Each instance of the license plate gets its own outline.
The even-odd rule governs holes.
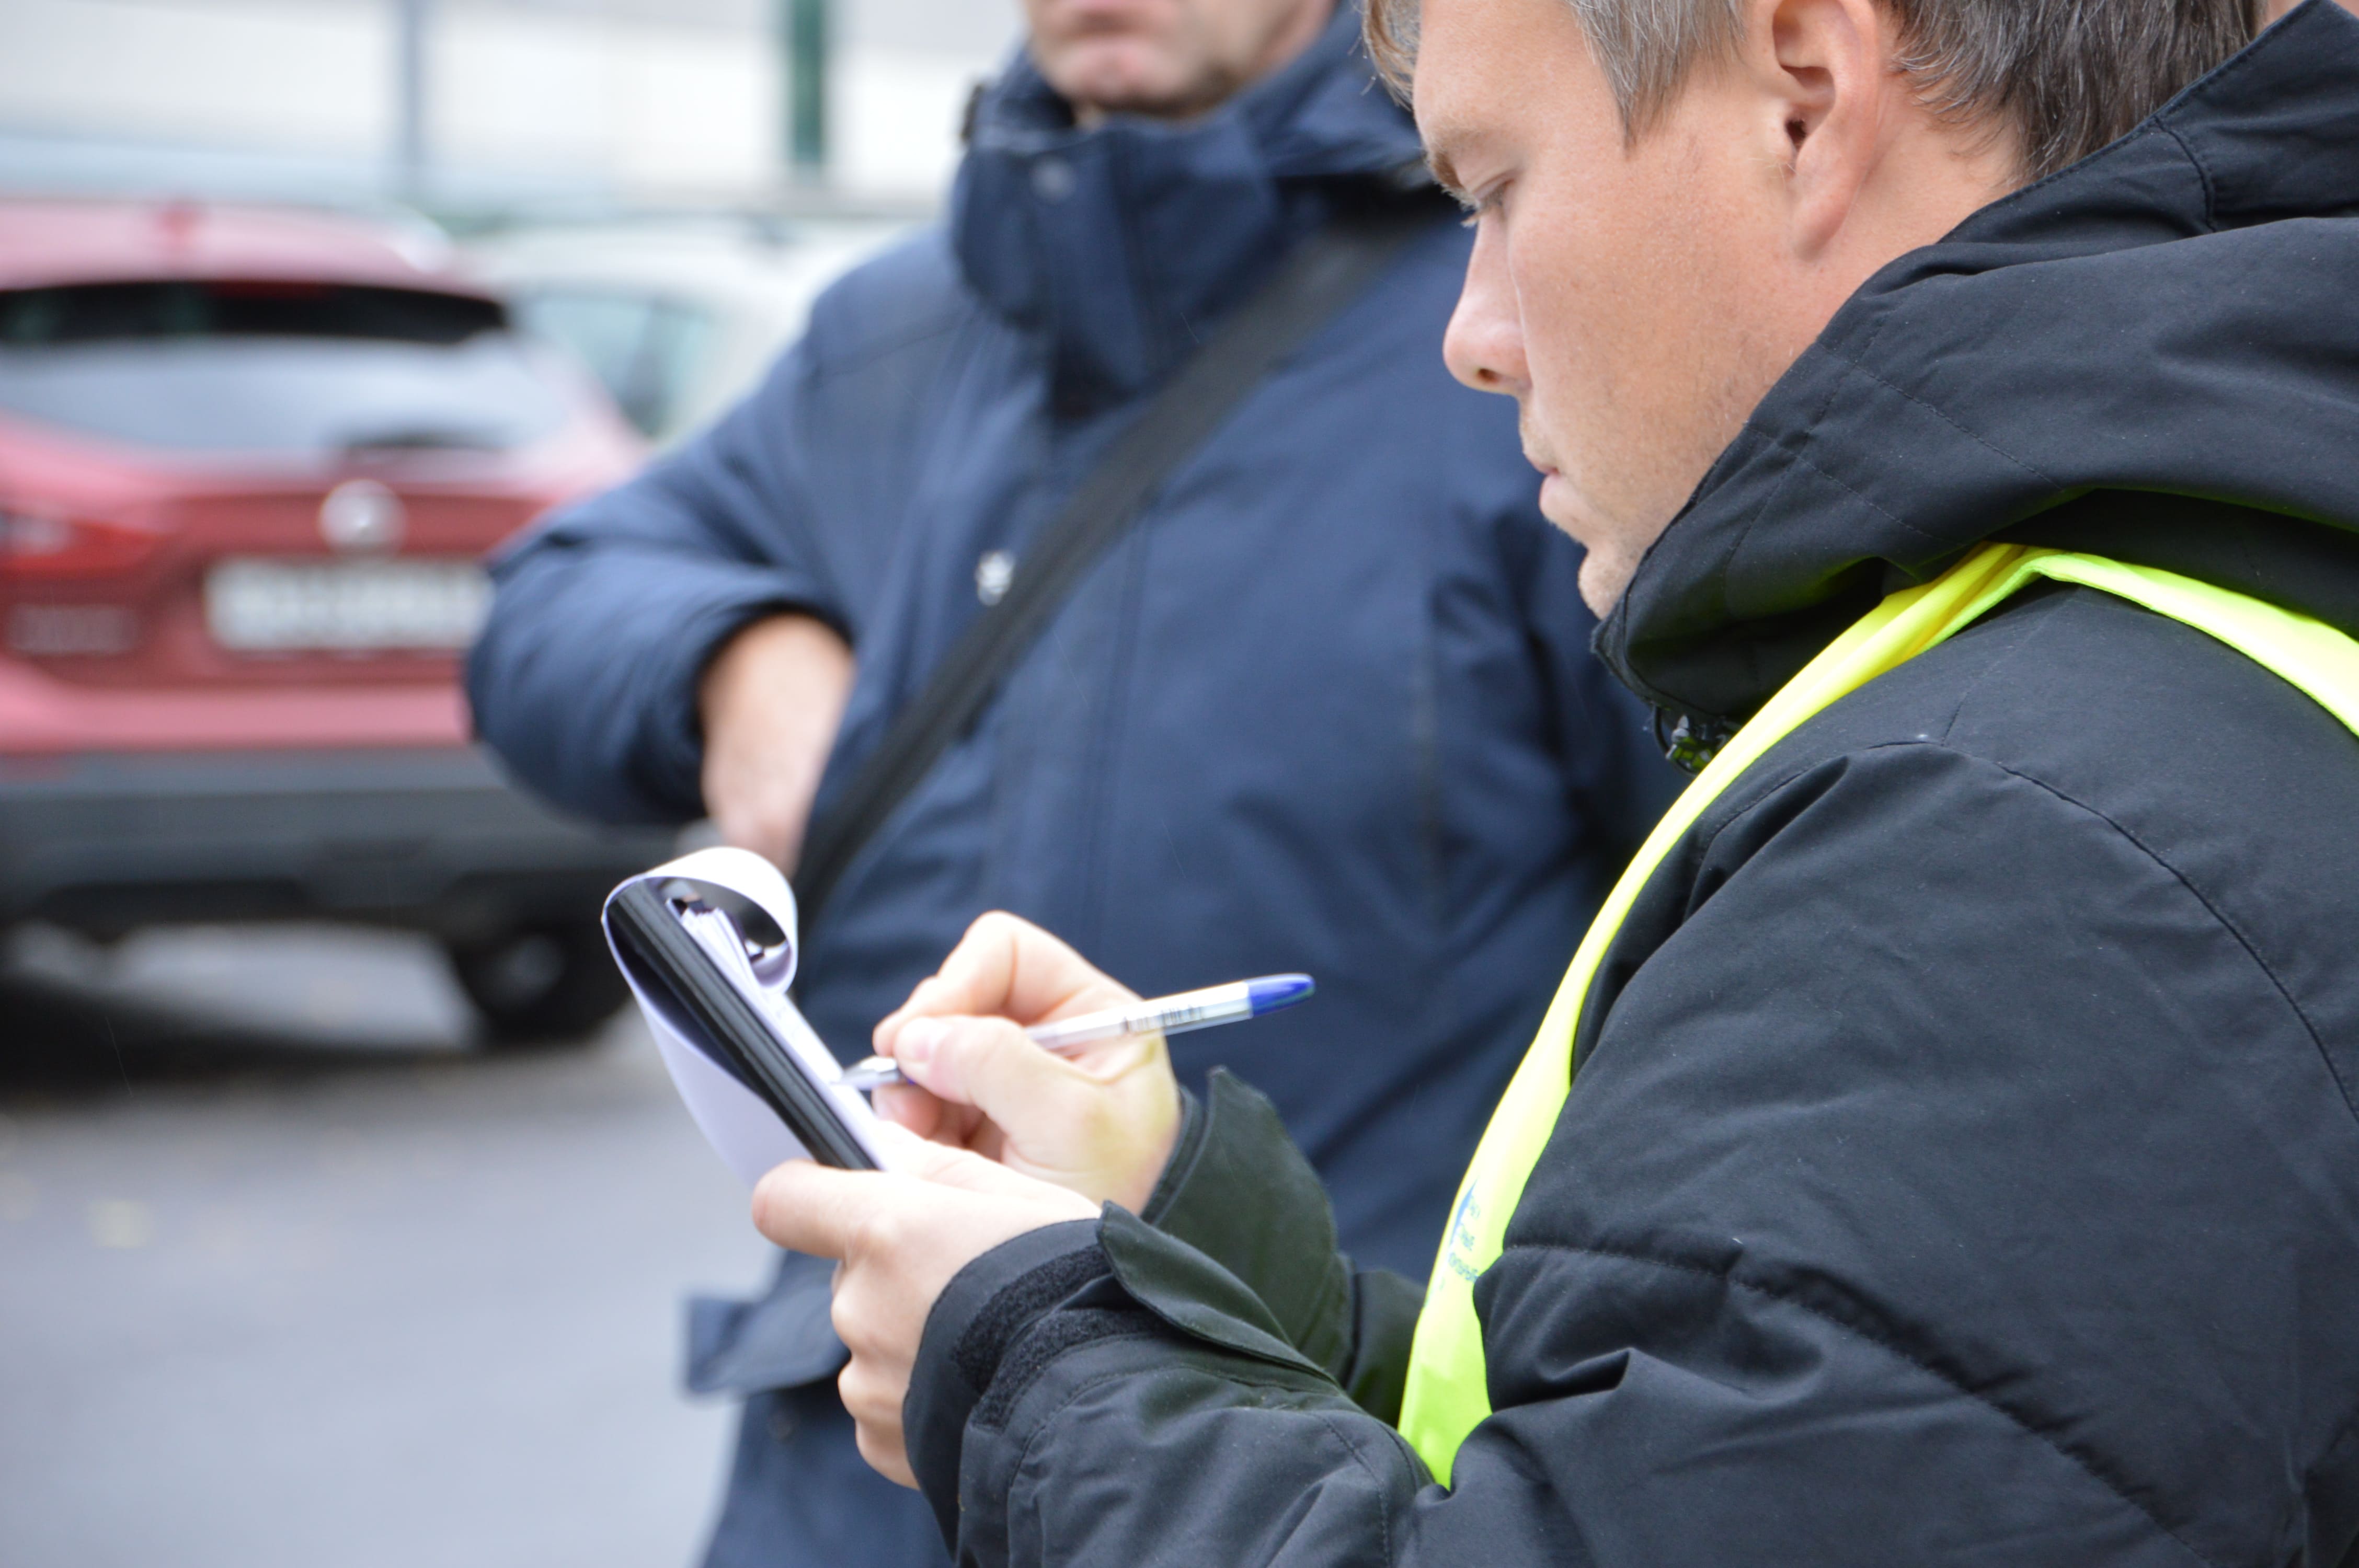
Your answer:
[[[221,647],[238,652],[456,650],[468,645],[483,623],[492,596],[488,579],[473,560],[419,558],[329,562],[231,559],[213,567],[205,582],[205,608],[210,633]]]

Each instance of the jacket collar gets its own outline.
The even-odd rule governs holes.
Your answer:
[[[1062,402],[1091,404],[1133,393],[1154,382],[1321,216],[1322,183],[1421,168],[1421,151],[1410,121],[1376,82],[1358,45],[1358,5],[1343,0],[1324,32],[1301,57],[1209,114],[1180,125],[1122,115],[1085,131],[1023,54],[979,97],[951,203],[951,239],[967,283],[992,310],[1049,340]]]
[[[2119,142],[1978,212],[1939,243],[1897,260],[1868,282],[1767,397],[1647,557],[1598,633],[1598,650],[1624,680],[1659,707],[1713,724],[1742,720],[1885,591],[1931,577],[1986,536],[2099,548],[2257,594],[2359,630],[2359,23],[2327,0],[2311,0]]]

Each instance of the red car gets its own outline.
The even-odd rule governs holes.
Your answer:
[[[601,833],[557,817],[507,787],[471,741],[457,664],[488,602],[481,555],[550,505],[617,481],[641,460],[641,446],[586,374],[514,333],[503,303],[445,266],[436,234],[329,214],[210,205],[0,201],[0,925],[37,918],[103,936],[158,921],[323,917],[391,923],[438,935],[496,1038],[579,1033],[622,1000],[594,922],[604,888],[664,853],[669,838]]]

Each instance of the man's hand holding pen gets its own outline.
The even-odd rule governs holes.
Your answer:
[[[1010,1169],[1061,1186],[1096,1202],[1113,1201],[1136,1211],[1150,1194],[1179,1130],[1181,1105],[1161,1033],[1117,1036],[1055,1054],[1026,1037],[1026,1027],[1137,1002],[1137,995],[1092,967],[1064,943],[1011,914],[989,914],[977,920],[940,968],[874,1032],[876,1050],[897,1061],[909,1084],[878,1088],[874,1099],[881,1113],[929,1140],[980,1152]]]
[[[1161,1034],[1115,1036],[1060,1056],[1026,1037],[1026,1026],[1136,1002],[1137,998],[1047,933],[1008,914],[980,918],[938,971],[875,1031],[875,1050],[897,1060],[909,1083],[878,1089],[876,1108],[910,1134],[897,1173],[845,1172],[795,1160],[772,1170],[756,1191],[752,1215],[762,1234],[784,1248],[840,1260],[832,1319],[853,1356],[838,1381],[865,1458],[888,1477],[914,1486],[902,1445],[901,1410],[929,1312],[941,1291],[964,1265],[1013,1238],[1060,1221],[1090,1217],[1107,1200],[1137,1210],[1154,1188],[1178,1136],[1181,1116],[1177,1085]]]

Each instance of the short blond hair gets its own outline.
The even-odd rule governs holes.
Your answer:
[[[1882,0],[1899,19],[1902,44],[1896,64],[1916,81],[1921,101],[1948,120],[2003,125],[2019,137],[2026,179],[2040,178],[2120,137],[2186,86],[2246,45],[2266,23],[2266,0]],[[1743,24],[1740,0],[1561,0],[1571,8],[1613,89],[1626,135],[1635,141],[1658,122],[1698,62],[1734,55]],[[1365,26],[1368,52],[1397,92],[1405,92],[1416,60],[1419,0],[1368,0]]]

